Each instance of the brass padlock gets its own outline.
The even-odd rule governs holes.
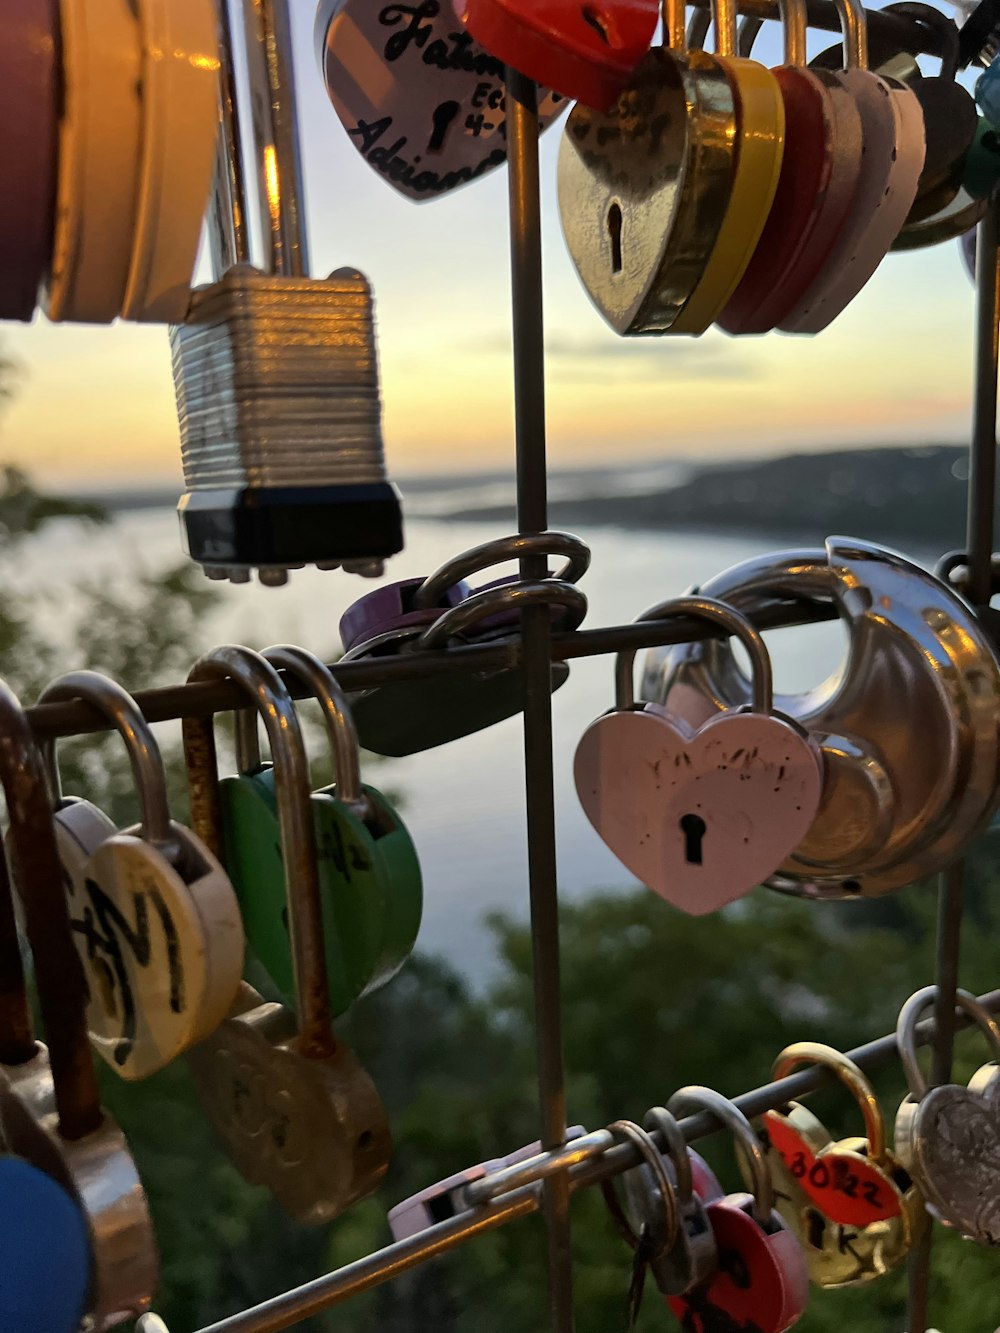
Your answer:
[[[391,1147],[387,1119],[374,1085],[351,1051],[336,1038],[332,1030],[308,764],[294,703],[273,666],[247,648],[220,647],[199,659],[189,675],[189,682],[233,678],[262,713],[273,759],[293,958],[297,1015],[277,1003],[267,1003],[245,983],[230,1015],[209,1039],[188,1053],[204,1109],[237,1168],[248,1182],[266,1186],[293,1219],[310,1225],[327,1222],[376,1189],[387,1168]],[[185,719],[184,730],[194,825],[210,847],[221,850],[219,800],[214,733],[211,719]]]
[[[121,1130],[101,1106],[86,1029],[84,976],[73,940],[53,828],[44,764],[21,706],[7,686],[0,681],[0,777],[10,815],[7,848],[33,963],[47,1046],[35,1042],[24,992],[5,859],[0,856],[0,901],[8,903],[2,918],[3,1019],[5,1032],[0,1047],[0,1135],[5,1151],[25,1158],[61,1184],[83,1212],[88,1226],[92,1261],[91,1286],[87,1301],[88,1326],[96,1333],[138,1316],[149,1307],[157,1285],[158,1265],[155,1238],[144,1192]]]

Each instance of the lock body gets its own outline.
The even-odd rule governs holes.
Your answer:
[[[381,427],[381,407],[372,292],[365,277],[347,268],[322,281],[261,273],[247,265],[237,265],[219,281],[194,293],[187,323],[170,330],[186,489],[178,510],[187,551],[209,574],[258,568],[281,571],[307,564],[326,565],[380,560],[403,549],[402,522],[398,494],[386,478]]]

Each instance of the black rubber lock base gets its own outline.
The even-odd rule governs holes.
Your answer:
[[[185,492],[178,505],[184,548],[193,560],[202,565],[272,567],[330,563],[392,556],[403,549],[402,515],[399,494],[389,482],[362,485],[260,489],[230,488]]]

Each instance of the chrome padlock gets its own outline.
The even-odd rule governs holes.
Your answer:
[[[829,899],[885,895],[945,866],[985,827],[997,804],[1000,673],[991,643],[968,607],[937,579],[892,551],[852,539],[832,537],[824,550],[787,551],[754,559],[720,574],[700,590],[750,615],[783,598],[813,597],[835,605],[849,634],[846,662],[821,686],[804,694],[775,696],[775,708],[804,726],[823,748],[824,786],[820,809],[801,843],[769,886],[798,896]],[[728,642],[712,641],[650,650],[644,663],[643,694],[697,727],[719,712],[748,703],[752,692]]]
[[[364,690],[348,696],[362,746],[376,753],[396,757],[418,753],[473,734],[519,713],[523,707],[524,679],[521,665],[508,663],[474,672],[442,673],[428,672],[418,679]],[[520,610],[527,605],[551,605],[563,610],[558,627],[564,630],[576,629],[586,616],[587,598],[575,586],[557,579],[520,582],[478,592],[441,614],[428,628],[412,627],[391,631],[354,647],[341,660],[346,663],[399,654],[444,648],[454,638],[475,635],[476,627],[498,615]],[[552,690],[558,689],[568,679],[569,669],[565,662],[553,662],[551,670]]]
[[[242,647],[221,647],[200,658],[189,675],[189,682],[233,678],[263,715],[276,773],[276,789],[294,965],[296,1012],[264,1000],[245,983],[230,1015],[209,1039],[188,1054],[205,1111],[238,1170],[249,1183],[266,1186],[290,1216],[304,1224],[324,1224],[373,1191],[385,1174],[391,1149],[387,1118],[371,1079],[332,1030],[308,763],[294,703],[275,670],[261,656]],[[221,821],[212,720],[188,719],[183,723],[195,823],[214,847],[220,847]]]
[[[826,1288],[863,1284],[881,1276],[901,1263],[920,1238],[928,1222],[923,1195],[886,1145],[884,1117],[872,1087],[858,1066],[835,1049],[818,1043],[798,1042],[778,1055],[772,1071],[773,1080],[783,1079],[803,1063],[818,1064],[835,1072],[856,1099],[865,1120],[866,1137],[835,1141],[809,1109],[794,1101],[762,1115],[760,1136],[775,1188],[776,1206],[802,1245],[813,1284]]]
[[[981,1245],[1000,1246],[1000,1025],[966,990],[956,992],[956,1003],[971,1016],[987,1038],[994,1060],[980,1069],[966,1088],[953,1083],[929,1088],[920,1069],[916,1052],[916,1028],[921,1015],[936,1001],[937,987],[927,986],[909,998],[901,1010],[896,1028],[897,1043],[910,1091],[898,1110],[895,1127],[895,1152],[925,1192],[930,1210],[941,1221]]]
[[[74,943],[53,829],[44,765],[21,706],[8,688],[0,682],[0,777],[10,815],[7,850],[33,964],[47,1046],[35,1041],[24,988],[5,859],[0,856],[0,956],[3,975],[2,1039],[0,1046],[0,1141],[4,1151],[23,1158],[60,1184],[84,1215],[90,1250],[90,1271],[85,1306],[90,1328],[97,1333],[139,1316],[151,1304],[158,1278],[156,1243],[146,1198],[123,1134],[102,1106],[87,1039],[84,976]]]
[[[55,826],[75,941],[87,984],[87,1022],[92,1045],[121,1078],[135,1081],[156,1073],[189,1047],[206,1037],[228,1012],[241,981],[243,962],[242,924],[236,895],[223,867],[196,835],[171,819],[162,759],[153,733],[132,697],[117,683],[97,673],[82,671],[61,676],[43,691],[39,703],[84,700],[111,721],[126,743],[142,810],[142,824],[120,832],[90,801],[62,799],[53,754],[49,764],[57,803]]]

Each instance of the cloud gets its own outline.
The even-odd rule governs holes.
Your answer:
[[[647,382],[651,378],[689,383],[700,381],[748,381],[757,378],[757,366],[742,354],[734,343],[673,338],[621,338],[596,336],[578,337],[555,330],[546,336],[547,370],[554,380],[596,384],[635,381]],[[497,331],[479,340],[476,350],[481,354],[511,356],[510,334]]]

